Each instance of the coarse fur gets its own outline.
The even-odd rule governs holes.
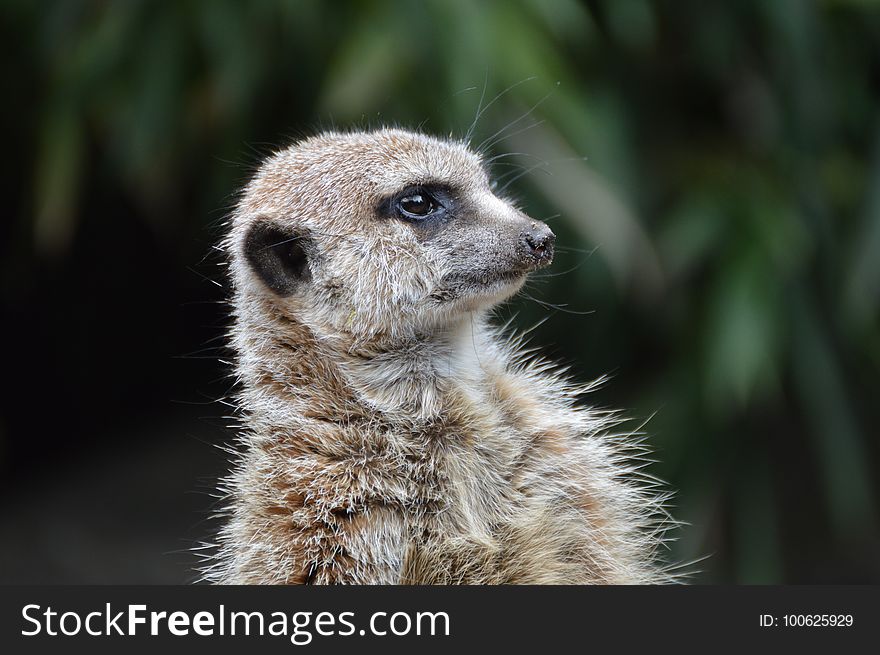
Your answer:
[[[528,272],[550,263],[553,233],[492,192],[481,158],[465,145],[393,128],[364,133],[326,133],[300,142],[268,158],[244,190],[224,245],[231,264],[234,317],[232,332],[242,425],[233,470],[222,486],[227,512],[215,552],[203,572],[206,580],[220,583],[311,584],[439,584],[658,583],[672,579],[655,558],[669,521],[651,476],[641,474],[640,447],[632,436],[615,434],[616,415],[578,405],[584,391],[489,324],[489,310],[521,287]],[[420,207],[428,198],[437,201],[428,216],[409,216],[401,207]]]

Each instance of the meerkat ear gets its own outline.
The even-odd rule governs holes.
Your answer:
[[[244,254],[249,264],[264,283],[275,293],[282,296],[290,296],[304,283],[309,281],[311,277],[306,249],[310,240],[307,236],[292,229],[283,227],[265,220],[254,223],[249,227],[244,239]]]

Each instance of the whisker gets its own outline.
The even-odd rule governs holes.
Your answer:
[[[475,125],[480,118],[495,102],[515,88],[527,82],[537,79],[537,76],[531,76],[512,84],[498,94],[478,112],[473,123]],[[470,136],[472,136],[469,129],[468,144],[470,141]],[[476,149],[482,151],[482,146]]]
[[[495,139],[503,134],[512,127],[529,116],[534,111],[555,92],[555,89],[547,93],[540,99],[529,109],[523,114],[499,130],[494,134],[485,140],[478,146],[477,150],[482,152],[496,143]]]
[[[202,278],[202,279],[211,283],[222,289],[223,285],[219,282],[215,280],[200,272],[191,266],[186,266],[187,270],[197,275]]]
[[[574,253],[587,254],[591,254],[599,249],[598,245],[591,249],[582,249],[570,246],[556,246],[555,249],[556,252]]]
[[[577,315],[587,315],[594,314],[596,310],[582,311],[568,309],[566,305],[559,305],[540,300],[521,290],[520,294],[543,307],[568,314]]]
[[[563,214],[559,213],[557,213],[546,217],[542,217],[538,219],[544,222],[548,222],[555,219],[560,217]]]
[[[488,65],[487,65],[482,89],[475,116],[465,136],[464,141],[469,143],[475,128],[483,112],[482,105],[488,85]]]
[[[566,158],[555,160],[553,160],[545,165],[537,164],[529,169],[522,171],[506,182],[504,186],[499,191],[499,193],[504,191],[509,186],[525,175],[534,170],[539,170],[544,169],[552,163],[559,163],[569,161],[585,161],[586,157],[573,157],[571,158]],[[546,174],[552,174],[549,170]]]
[[[533,128],[542,125],[547,121],[543,120],[536,121],[523,128],[511,133],[505,134],[499,138],[493,141],[486,146],[487,149],[490,149],[496,145],[501,141],[523,133]]]
[[[582,267],[592,256],[597,251],[598,247],[594,247],[591,251],[585,251],[585,255],[578,263],[571,267],[562,271],[556,272],[538,273],[530,275],[529,279],[540,279],[563,276],[575,271]]]

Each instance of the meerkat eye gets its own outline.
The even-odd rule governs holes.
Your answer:
[[[423,218],[435,212],[438,208],[439,204],[431,195],[424,191],[418,191],[405,196],[399,200],[397,204],[398,208],[403,215],[410,218]]]
[[[413,225],[422,224],[441,224],[451,217],[455,210],[457,200],[454,190],[445,185],[433,183],[406,186],[394,195],[386,196],[376,208],[377,216],[400,219]]]

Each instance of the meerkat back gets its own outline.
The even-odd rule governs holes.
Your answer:
[[[614,415],[578,405],[584,388],[570,383],[544,362],[522,356],[516,343],[490,326],[488,311],[520,290],[529,273],[551,264],[556,238],[549,228],[493,193],[481,158],[464,144],[386,128],[368,133],[327,133],[299,142],[267,159],[241,195],[224,246],[231,264],[234,350],[241,424],[236,461],[222,486],[228,508],[215,556],[204,574],[209,581],[243,583],[368,584],[655,583],[669,579],[655,558],[668,524],[660,496],[639,478],[626,438],[614,434]]]

